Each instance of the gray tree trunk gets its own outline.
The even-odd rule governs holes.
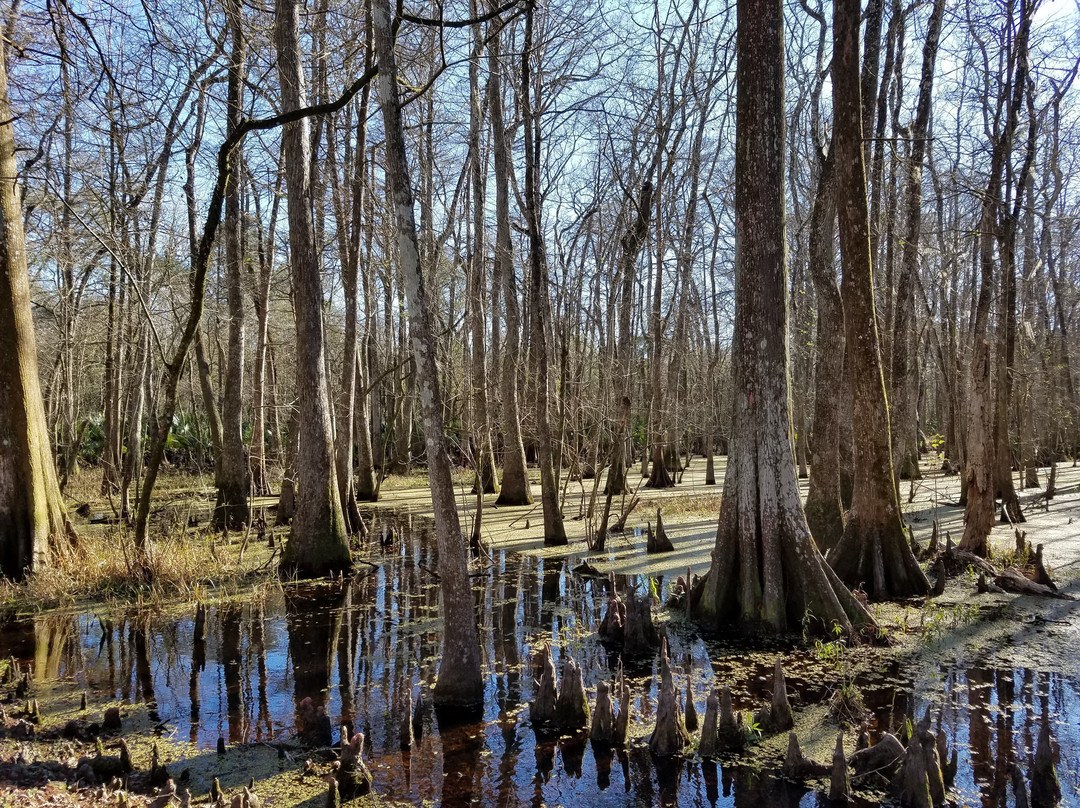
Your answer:
[[[499,505],[531,505],[533,501],[531,486],[528,479],[525,453],[522,436],[518,381],[519,375],[521,322],[513,254],[510,214],[511,144],[505,129],[502,91],[501,36],[491,36],[488,46],[488,105],[491,122],[494,175],[496,191],[496,213],[495,274],[501,281],[501,288],[495,291],[502,294],[505,312],[505,340],[500,378],[502,423],[504,438],[501,490],[497,501]],[[501,25],[500,20],[494,20],[492,26]]]
[[[843,272],[842,289],[846,333],[845,354],[850,359],[855,471],[852,509],[839,544],[829,553],[829,562],[839,578],[851,586],[864,585],[871,598],[884,599],[927,594],[930,585],[912,552],[905,533],[893,475],[888,411],[879,353],[869,241],[869,220],[862,139],[859,70],[859,0],[837,0],[834,7],[832,76],[833,80],[835,185]]]
[[[407,299],[413,352],[419,374],[419,387],[438,550],[443,624],[443,644],[438,678],[434,690],[434,704],[439,708],[473,709],[484,703],[479,638],[465,548],[459,523],[443,420],[443,402],[436,359],[436,340],[420,261],[414,214],[414,202],[407,162],[396,69],[391,13],[388,0],[372,0],[375,54],[379,65],[378,96],[384,119],[386,167],[396,221],[398,258]]]
[[[300,424],[297,505],[291,532],[282,556],[282,567],[305,574],[317,575],[351,566],[351,560],[336,479],[331,433],[331,422],[324,354],[324,331],[322,319],[322,284],[311,215],[310,146],[307,119],[286,124],[281,133],[285,156],[291,265],[297,337],[297,377]],[[300,59],[299,0],[277,0],[275,8],[275,31],[283,111],[305,107],[304,74]]]
[[[799,627],[808,611],[818,619],[811,629],[827,632],[835,623],[847,629],[873,622],[871,616],[829,569],[811,537],[802,508],[792,452],[787,341],[787,263],[785,239],[783,6],[780,0],[739,0],[737,6],[737,96],[736,139],[740,143],[754,142],[755,148],[736,149],[735,213],[737,246],[735,334],[733,348],[734,425],[712,563],[701,596],[699,614],[710,624],[740,623],[782,632]]]
[[[246,448],[243,439],[243,409],[245,362],[245,316],[243,276],[242,217],[241,203],[243,172],[238,168],[230,179],[225,193],[224,208],[225,279],[229,320],[227,358],[223,388],[222,433],[221,451],[216,475],[217,497],[214,513],[214,526],[240,530],[249,518],[250,475]],[[236,130],[243,116],[243,93],[246,69],[246,45],[242,25],[242,8],[233,1],[226,4],[226,15],[232,47],[229,58],[228,77],[227,124],[229,134]],[[239,154],[234,158],[240,162]]]

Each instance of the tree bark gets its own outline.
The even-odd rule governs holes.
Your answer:
[[[472,51],[468,69],[470,90],[468,139],[470,156],[469,177],[472,194],[472,237],[468,259],[468,297],[471,383],[470,418],[472,449],[476,475],[474,489],[485,494],[500,492],[496,473],[487,393],[488,377],[488,358],[485,307],[485,289],[489,287],[486,275],[486,239],[485,228],[486,182],[480,137],[483,115],[483,108],[479,74],[483,40],[481,28],[477,24],[472,31]],[[470,0],[470,16],[477,16],[477,0]],[[477,504],[482,506],[482,497]]]
[[[891,379],[894,472],[897,478],[918,479],[921,475],[919,469],[916,361],[917,349],[915,331],[915,292],[923,211],[922,177],[930,115],[936,56],[944,8],[944,0],[935,0],[928,23],[924,45],[920,85],[915,119],[911,127],[911,146],[905,183],[906,219],[899,279],[892,332]]]
[[[969,399],[965,478],[966,486],[965,528],[959,547],[984,557],[988,551],[988,538],[995,519],[995,463],[994,426],[995,404],[992,376],[993,356],[991,352],[989,325],[992,301],[996,291],[995,266],[995,238],[997,234],[1003,170],[1011,148],[1027,78],[1027,41],[1031,23],[1031,6],[1025,1],[1021,5],[1022,12],[1014,46],[1015,74],[1003,85],[999,113],[1004,106],[1005,122],[1000,132],[995,132],[987,187],[983,199],[979,233],[979,289],[972,337],[974,345],[970,366],[971,380]]]
[[[483,704],[479,637],[465,550],[458,517],[443,422],[443,402],[436,359],[436,340],[419,255],[411,181],[408,169],[400,105],[389,0],[372,0],[375,54],[379,67],[378,95],[384,119],[386,167],[395,214],[398,256],[408,304],[413,351],[419,373],[419,386],[438,549],[443,626],[443,643],[439,673],[433,696],[436,707],[471,709]]]
[[[538,431],[545,546],[558,546],[567,544],[553,459],[554,451],[549,409],[549,370],[547,325],[549,317],[549,291],[548,272],[541,226],[541,200],[538,177],[540,158],[540,119],[534,112],[531,61],[533,57],[533,20],[535,12],[535,0],[527,0],[521,76],[521,99],[526,158],[525,209],[529,240],[531,348],[536,384],[536,416]]]
[[[298,466],[297,505],[291,532],[282,556],[282,567],[303,574],[320,575],[352,565],[336,479],[324,353],[325,338],[322,317],[323,292],[311,213],[310,143],[307,119],[286,124],[281,132],[285,156],[291,265],[297,333],[297,379],[300,414],[300,447]],[[288,111],[305,107],[304,74],[300,59],[299,0],[277,0],[275,8],[275,31],[283,110]]]
[[[0,365],[0,444],[0,569],[7,578],[18,579],[48,564],[50,548],[60,547],[62,538],[74,542],[75,536],[64,508],[51,449],[39,379],[37,348],[32,314],[29,277],[12,114],[8,96],[6,66],[6,47],[0,42],[0,233],[0,344],[4,345],[8,356]]]
[[[496,204],[495,276],[500,278],[505,312],[505,341],[500,382],[502,397],[502,423],[504,438],[501,490],[497,501],[499,505],[531,505],[533,501],[531,487],[528,479],[524,446],[521,431],[521,418],[518,389],[521,323],[513,254],[510,215],[510,197],[511,145],[505,129],[502,88],[501,35],[489,37],[488,50],[488,105],[491,122]],[[497,18],[490,25],[501,25]]]
[[[844,519],[840,488],[840,408],[845,397],[843,392],[844,332],[837,325],[843,323],[844,311],[834,263],[836,206],[833,184],[833,161],[830,156],[819,155],[817,187],[810,218],[809,245],[809,263],[818,303],[816,339],[814,411],[812,453],[805,510],[808,526],[819,548],[824,552],[835,546],[843,533]]]
[[[834,4],[833,55],[834,151],[837,201],[843,278],[842,285],[846,337],[845,346],[850,365],[853,417],[855,473],[852,508],[841,540],[829,554],[829,561],[838,576],[850,586],[865,586],[870,597],[881,600],[927,594],[930,585],[912,552],[905,533],[893,475],[889,418],[879,354],[869,239],[869,226],[861,122],[858,37],[860,8],[858,0],[839,0]]]
[[[829,569],[811,537],[801,503],[792,452],[787,343],[787,265],[785,240],[783,7],[780,0],[739,0],[737,7],[737,87],[736,140],[743,145],[753,140],[755,148],[737,148],[735,169],[736,305],[733,356],[734,421],[715,547],[697,612],[710,624],[740,623],[780,632],[800,627],[809,613],[812,630],[829,631],[835,623],[846,630],[873,622],[871,616]]]
[[[228,352],[223,390],[222,441],[216,478],[217,496],[214,512],[214,525],[220,528],[239,529],[249,520],[250,475],[247,454],[243,439],[243,405],[245,362],[245,314],[242,275],[243,256],[241,216],[242,172],[238,170],[226,190],[223,240],[225,245],[225,273],[228,309]],[[227,2],[226,16],[232,48],[229,58],[228,75],[227,124],[229,134],[235,133],[243,117],[243,95],[246,67],[246,45],[242,25],[242,9],[238,3]]]

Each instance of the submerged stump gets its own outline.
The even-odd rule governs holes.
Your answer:
[[[541,724],[555,721],[558,696],[557,691],[557,679],[554,665],[551,655],[550,646],[545,644],[539,650],[535,659],[540,669],[540,675],[537,681],[537,689],[533,700],[530,704],[530,720],[535,724]]]
[[[844,752],[843,739],[843,733],[838,733],[833,756],[830,777],[829,799],[834,802],[845,803],[850,799],[850,783],[848,775],[848,767]]]
[[[707,698],[705,714],[702,727],[698,750],[701,757],[710,758],[715,756],[719,753],[718,722],[719,701],[715,688]]]
[[[785,776],[797,780],[804,780],[822,777],[829,773],[829,767],[806,757],[802,753],[796,731],[791,731],[789,735],[788,746],[782,769]]]
[[[568,656],[564,663],[555,709],[555,720],[559,727],[565,729],[579,729],[589,726],[589,709],[585,693],[581,669],[577,663],[572,657]]]
[[[347,801],[367,794],[371,791],[372,783],[371,775],[362,757],[364,738],[364,733],[356,733],[342,750],[338,772],[338,788],[342,801]]]
[[[653,621],[651,609],[651,601],[650,597],[639,598],[632,587],[627,593],[626,606],[626,623],[623,647],[623,652],[631,656],[639,656],[653,653],[654,649],[661,643]]]
[[[667,757],[680,753],[690,740],[678,702],[678,695],[674,682],[667,651],[666,639],[661,650],[661,683],[659,689],[655,728],[649,740],[649,749],[656,757]]]
[[[615,732],[615,714],[610,695],[610,688],[604,680],[600,680],[597,685],[597,693],[595,707],[592,712],[589,738],[594,744],[613,744]]]
[[[685,725],[687,730],[692,733],[698,729],[699,723],[698,716],[694,702],[694,697],[691,678],[688,674],[687,681],[685,699]]]
[[[774,671],[773,691],[770,705],[762,708],[757,715],[757,722],[765,732],[771,734],[780,732],[790,729],[794,726],[793,714],[787,697],[786,684],[781,662],[777,660]]]

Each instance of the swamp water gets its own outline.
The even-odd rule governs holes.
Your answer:
[[[536,687],[528,656],[542,642],[552,640],[557,671],[567,651],[581,664],[591,704],[599,678],[611,678],[619,660],[595,638],[606,604],[607,581],[575,575],[568,560],[499,553],[473,566],[487,688],[482,721],[441,727],[430,703],[430,687],[437,671],[439,591],[433,545],[425,528],[380,517],[382,530],[398,529],[393,545],[367,555],[352,578],[335,584],[289,586],[252,600],[209,606],[201,633],[192,614],[106,610],[50,614],[8,623],[0,629],[0,655],[31,665],[37,686],[76,698],[85,691],[98,708],[117,702],[169,742],[170,771],[191,767],[191,793],[204,795],[209,779],[220,773],[223,787],[235,788],[259,771],[222,763],[213,752],[220,736],[231,745],[284,747],[287,754],[267,756],[282,770],[298,770],[308,752],[297,740],[302,700],[324,706],[335,729],[344,722],[365,733],[365,755],[379,797],[403,804],[510,806],[751,806],[755,808],[827,805],[826,794],[784,780],[779,774],[781,742],[750,748],[742,757],[715,763],[695,758],[656,761],[645,746],[656,706],[659,666],[654,659],[626,663],[634,702],[627,750],[597,750],[580,735],[544,735],[529,726],[527,705]],[[677,688],[684,693],[689,672],[700,717],[711,687],[730,686],[737,709],[755,710],[769,698],[774,660],[782,657],[798,716],[824,716],[823,702],[854,676],[872,713],[871,736],[898,729],[931,704],[944,707],[942,727],[959,754],[953,805],[1012,806],[1009,772],[1013,761],[1028,770],[1044,710],[1051,717],[1064,805],[1080,805],[1080,679],[1054,658],[1019,665],[1005,649],[975,648],[933,667],[900,664],[886,654],[854,674],[790,644],[765,645],[730,637],[702,639],[691,625],[676,619],[667,625]],[[421,734],[409,753],[399,750],[400,715],[394,712],[402,686],[420,700],[414,724]],[[812,720],[825,745],[808,752],[827,762],[837,727]],[[1067,627],[1061,647],[1075,650],[1080,633],[1074,620]],[[854,805],[879,805],[876,795],[861,794]],[[669,582],[652,579],[661,598]],[[324,805],[321,795],[303,804]]]

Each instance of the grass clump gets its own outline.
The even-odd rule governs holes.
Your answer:
[[[136,550],[131,532],[122,526],[104,531],[80,530],[77,547],[54,551],[50,563],[36,571],[21,583],[0,579],[0,599],[7,607],[22,611],[69,606],[91,600],[119,600],[152,603],[168,598],[203,600],[207,590],[233,586],[262,575],[276,575],[276,568],[265,545],[249,545],[243,553],[240,542],[223,544],[219,537],[204,531],[173,530],[154,534],[142,558]]]

